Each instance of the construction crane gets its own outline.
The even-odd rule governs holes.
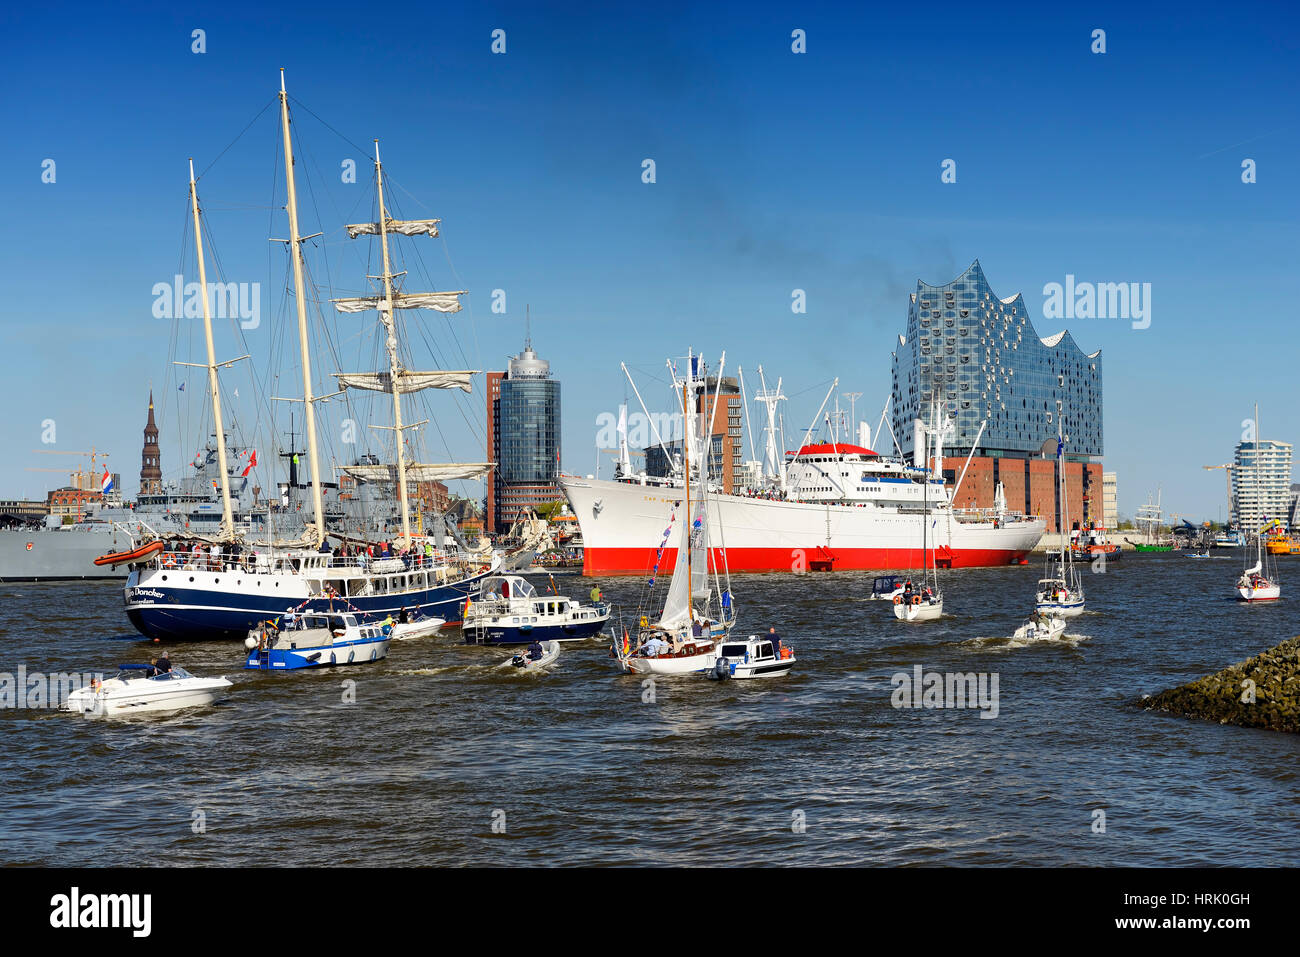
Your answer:
[[[1236,468],[1235,464],[1228,463],[1214,466],[1202,466],[1206,470],[1224,470],[1226,483],[1228,507],[1228,524],[1231,525],[1233,515],[1235,510],[1234,501],[1232,490],[1232,473]]]
[[[79,463],[74,470],[65,468],[26,467],[25,471],[62,473],[69,476],[74,488],[80,491],[94,491],[94,481],[97,463],[107,466],[106,460],[110,453],[98,451],[93,446],[90,451],[32,450],[32,454],[59,455],[72,455],[90,459],[90,470],[84,470]],[[77,518],[79,522],[82,517],[82,498],[77,496]]]

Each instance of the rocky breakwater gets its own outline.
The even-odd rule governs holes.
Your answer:
[[[1245,661],[1193,682],[1143,698],[1140,703],[1144,708],[1222,723],[1300,734],[1300,637],[1294,637]]]

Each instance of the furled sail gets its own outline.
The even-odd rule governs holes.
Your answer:
[[[389,232],[396,232],[407,236],[426,235],[436,238],[439,234],[438,226],[441,219],[413,220],[404,220],[388,219],[385,224]],[[345,227],[351,239],[361,235],[379,235],[381,232],[380,223],[370,223],[350,224]]]
[[[397,309],[429,309],[445,313],[453,313],[459,311],[462,307],[458,297],[467,293],[463,291],[407,293],[393,295],[393,307]],[[357,313],[382,308],[386,301],[385,296],[369,296],[334,299],[332,301],[340,313]]]
[[[398,374],[397,393],[404,394],[433,388],[440,389],[459,389],[471,393],[471,377],[477,373],[473,370],[439,371],[417,371],[403,370]],[[362,372],[358,373],[334,373],[341,387],[389,393],[394,392],[390,372]]]
[[[408,482],[448,481],[458,479],[471,479],[481,477],[490,471],[495,463],[441,463],[435,464],[411,463],[406,466],[406,477]],[[380,464],[344,466],[343,470],[352,477],[367,481],[397,481],[397,470],[395,464]]]

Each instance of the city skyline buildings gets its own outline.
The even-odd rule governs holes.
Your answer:
[[[313,9],[310,35],[291,28],[292,16],[255,26],[229,11],[210,16],[208,53],[196,56],[175,24],[128,11],[90,10],[71,20],[39,7],[15,10],[7,37],[17,74],[44,75],[37,38],[56,33],[72,67],[50,77],[39,98],[10,97],[0,108],[32,147],[2,158],[7,209],[28,227],[6,247],[6,323],[12,339],[0,440],[13,453],[0,469],[3,494],[41,496],[45,483],[25,469],[47,419],[58,424],[56,449],[110,448],[125,463],[139,451],[138,398],[128,384],[154,378],[166,481],[180,477],[199,433],[178,403],[166,326],[151,315],[151,288],[177,272],[176,210],[186,201],[188,155],[195,158],[225,279],[263,283],[261,327],[238,330],[221,355],[272,355],[279,300],[269,291],[267,241],[265,147],[279,141],[273,118],[238,137],[278,86],[277,66],[285,65],[306,169],[318,167],[319,247],[333,252],[365,186],[340,181],[339,162],[352,157],[366,170],[371,137],[382,136],[396,199],[444,220],[433,258],[448,257],[469,293],[446,368],[491,368],[503,325],[522,326],[525,300],[564,309],[546,341],[565,388],[562,429],[572,449],[587,448],[598,415],[617,412],[621,360],[646,366],[686,343],[785,375],[787,434],[803,429],[835,374],[879,413],[903,299],[918,277],[943,282],[978,257],[1000,291],[1022,290],[1031,320],[1046,334],[1068,325],[1081,344],[1106,356],[1105,466],[1120,473],[1122,513],[1159,485],[1176,511],[1226,519],[1224,480],[1200,466],[1227,460],[1252,402],[1277,410],[1295,407],[1298,385],[1285,376],[1262,376],[1221,349],[1231,313],[1251,316],[1258,334],[1286,355],[1300,344],[1292,304],[1276,295],[1292,275],[1299,187],[1284,171],[1300,136],[1278,119],[1292,108],[1295,69],[1283,13],[1255,19],[1209,12],[1170,29],[1165,16],[1109,10],[1110,51],[1092,54],[1088,26],[1047,7],[1019,10],[1015,57],[933,58],[932,21],[941,16],[973,47],[1001,48],[1006,25],[958,5],[881,12],[799,10],[808,53],[792,54],[784,19],[694,8],[670,28],[617,9],[552,20],[509,2],[499,10],[510,53],[493,56],[482,16],[470,10],[412,10],[410,24],[443,37],[436,64],[411,49],[392,52],[396,86],[323,68],[384,33],[343,10]],[[1096,282],[1150,282],[1155,299],[1149,328],[1097,317],[1047,324],[1039,292],[1070,277]],[[472,395],[472,428],[443,415],[429,439],[455,461],[482,447],[482,396]],[[148,117],[181,114],[203,101],[204,120],[177,131]],[[246,387],[228,407],[249,425],[258,419]],[[62,223],[83,224],[77,258],[69,260]],[[461,131],[457,150],[439,149],[446,123]],[[73,377],[91,383],[96,397],[57,385]],[[461,483],[454,490],[481,499],[482,483]],[[57,164],[57,179],[43,183],[43,160]],[[1257,166],[1255,182],[1242,182],[1245,159]],[[961,90],[971,90],[970,109],[953,106]],[[803,312],[792,312],[794,290],[804,292]],[[1134,122],[1158,107],[1160,124]]]

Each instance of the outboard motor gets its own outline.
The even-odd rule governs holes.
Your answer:
[[[729,660],[724,657],[719,657],[715,663],[714,670],[714,677],[718,680],[726,680],[731,677],[731,672]]]
[[[526,660],[524,655],[516,655],[511,659],[511,664],[516,667],[526,667]]]

